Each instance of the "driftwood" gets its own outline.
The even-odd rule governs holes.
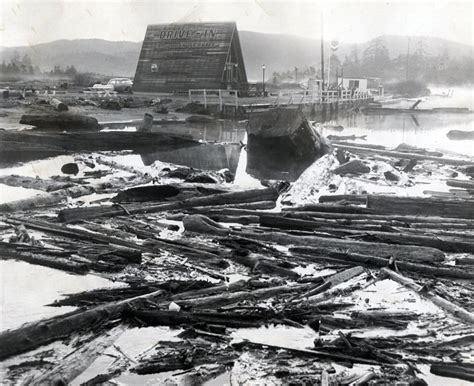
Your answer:
[[[340,201],[353,203],[360,204],[364,204],[365,206],[367,199],[367,195],[360,194],[354,195],[356,194],[345,194],[341,195],[323,195],[319,197],[319,202],[321,203],[338,202]]]
[[[379,361],[358,357],[342,354],[326,352],[318,350],[303,349],[299,349],[276,345],[259,343],[246,340],[244,341],[232,344],[233,348],[240,349],[244,347],[255,348],[261,349],[262,348],[267,348],[277,350],[284,350],[296,355],[303,356],[310,356],[344,362],[357,363],[372,365],[378,365],[382,364]]]
[[[5,175],[0,177],[0,184],[17,187],[22,187],[28,189],[33,189],[42,191],[49,192],[60,190],[72,187],[75,183],[71,181],[69,182],[58,181],[51,179],[46,179],[48,180],[37,178],[24,176],[12,175]]]
[[[175,327],[184,325],[207,324],[215,324],[233,328],[248,328],[261,326],[267,319],[259,315],[244,315],[233,313],[227,313],[206,311],[192,312],[178,311],[180,312],[159,310],[147,311],[137,310],[127,311],[124,315],[132,318],[136,318],[147,325],[154,326],[170,326]]]
[[[424,288],[416,283],[412,280],[401,275],[391,270],[383,267],[381,271],[385,273],[389,278],[410,289],[418,293],[420,296],[428,298],[430,300],[439,307],[458,318],[464,322],[470,324],[474,324],[474,314],[433,293],[429,290]]]
[[[451,227],[456,228],[458,225],[461,229],[465,227],[470,228],[474,227],[474,221],[469,219],[441,217],[439,216],[407,215],[363,213],[359,214],[355,213],[337,213],[327,212],[291,210],[287,209],[282,212],[283,215],[287,217],[305,219],[336,219],[352,221],[362,220],[373,221],[393,221],[405,224],[416,228],[431,227],[445,229]],[[226,214],[236,215],[236,212]],[[251,213],[241,212],[244,214],[249,214]]]
[[[465,364],[461,363],[439,363],[435,364],[432,364],[430,368],[431,373],[439,376],[460,379],[472,382],[474,382],[474,367],[470,363]]]
[[[113,216],[159,212],[175,210],[200,206],[210,206],[227,204],[256,202],[270,200],[276,201],[278,195],[277,191],[271,188],[261,189],[216,194],[203,197],[192,198],[181,201],[163,204],[153,205],[133,205],[117,207],[94,207],[65,209],[59,212],[58,217],[60,221],[68,222],[100,217],[105,216]]]
[[[56,110],[60,112],[64,111],[68,111],[68,106],[57,98],[52,98],[54,99],[51,99],[50,103],[55,109]]]
[[[29,263],[75,273],[78,274],[85,274],[89,271],[89,267],[86,263],[77,261],[64,257],[47,255],[35,252],[22,251],[17,248],[17,246],[4,242],[0,242],[0,259],[12,259],[24,261]]]
[[[446,181],[447,186],[462,188],[474,191],[474,181],[470,180],[464,180],[450,179]]]
[[[355,224],[347,224],[344,228],[344,224],[325,224],[325,222],[294,219],[278,216],[268,215],[266,216],[260,216],[260,225],[265,226],[271,226],[277,228],[299,230],[317,230],[331,234],[336,236],[341,235],[349,236],[353,239],[368,241],[380,242],[389,244],[412,245],[417,245],[436,248],[446,252],[474,252],[474,244],[468,236],[464,237],[428,236],[416,234],[410,234],[406,232],[401,232],[395,229],[388,229],[388,231],[380,231],[381,226],[363,226]]]
[[[80,348],[62,358],[58,364],[41,375],[28,384],[38,386],[47,384],[54,385],[67,385],[86,370],[99,356],[103,354],[106,349],[114,344],[114,343],[125,330],[125,326],[120,325],[105,333],[97,337],[91,342],[87,342]]]
[[[47,130],[76,130],[97,131],[101,129],[101,127],[95,118],[79,114],[63,113],[49,113],[51,114],[33,115],[23,115],[21,118],[20,123],[37,127],[37,128]],[[62,105],[59,102],[58,106]]]
[[[342,144],[334,144],[335,147],[353,152],[355,153],[371,155],[375,154],[397,158],[404,158],[437,162],[441,164],[461,166],[472,165],[474,162],[473,160],[454,159],[429,155],[420,154],[414,153],[408,153],[397,151],[384,150],[378,149],[368,148],[357,145],[357,146]]]
[[[474,219],[474,200],[453,200],[413,197],[388,196],[376,195],[369,195],[367,199],[367,208],[375,210],[380,213],[394,214],[449,217],[470,219]]]
[[[0,212],[11,212],[27,210],[55,205],[66,200],[70,197],[73,198],[91,194],[96,191],[94,187],[90,186],[73,186],[68,188],[47,193],[39,194],[30,198],[5,203],[0,205]]]
[[[399,259],[419,261],[419,260],[430,261],[437,261],[445,255],[439,250],[432,248],[401,245],[394,246],[389,244],[334,239],[315,236],[298,236],[279,232],[267,231],[263,232],[260,230],[256,232],[249,230],[236,231],[224,228],[217,223],[206,217],[201,215],[188,215],[183,220],[184,227],[188,231],[207,234],[220,235],[233,235],[285,245],[306,246],[312,246],[326,248],[332,251],[342,250],[351,252],[372,255],[375,250],[379,256],[393,256]]]
[[[13,330],[8,330],[0,333],[0,360],[28,351],[49,343],[69,336],[74,332],[80,330],[90,330],[93,326],[118,318],[127,307],[136,305],[143,300],[152,299],[163,295],[163,289],[158,291],[128,299],[99,306],[84,310],[77,311],[32,323]]]
[[[387,267],[390,263],[390,259],[375,256],[344,252],[328,251],[324,248],[298,247],[290,248],[290,252],[298,256],[302,255],[311,261],[318,262],[322,260],[334,261],[335,260],[356,265],[362,264],[371,267]],[[436,266],[399,260],[396,263],[398,268],[403,271],[416,272],[437,277],[445,277],[461,279],[474,279],[474,271],[467,269],[459,269],[455,267],[441,266]]]

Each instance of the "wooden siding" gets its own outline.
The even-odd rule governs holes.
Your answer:
[[[235,23],[172,23],[174,24],[152,25],[148,26],[138,63],[134,81],[134,90],[139,91],[187,92],[188,89],[209,88],[207,89],[226,88],[230,77],[226,69],[226,63],[235,63],[232,69],[232,88],[247,89],[247,79],[237,29]]]

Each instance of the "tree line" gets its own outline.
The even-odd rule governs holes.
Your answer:
[[[471,55],[458,58],[451,58],[447,49],[440,54],[432,55],[426,48],[422,40],[418,41],[411,51],[392,58],[383,38],[377,38],[372,40],[366,49],[360,52],[358,46],[354,45],[350,53],[341,60],[335,53],[331,53],[331,83],[336,82],[336,74],[353,77],[381,77],[385,82],[412,81],[439,84],[449,84],[453,85],[467,83],[474,83],[474,59]],[[309,78],[321,78],[321,69],[310,66],[303,68],[297,68],[272,74],[272,80],[274,84],[290,82],[298,83]],[[324,75],[327,80],[327,68]]]
[[[43,72],[40,69],[38,65],[34,65],[30,57],[26,53],[22,58],[16,50],[12,56],[9,62],[2,61],[0,65],[0,73],[8,75],[48,75],[60,77],[67,77],[71,78],[76,76],[78,72],[74,65],[68,66],[63,69],[60,65],[55,65],[54,68],[49,71]]]

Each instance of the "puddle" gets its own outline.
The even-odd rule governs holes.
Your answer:
[[[10,260],[0,260],[0,302],[1,306],[0,319],[0,331],[18,327],[27,322],[32,322],[44,318],[62,314],[72,311],[76,307],[47,307],[46,305],[51,303],[60,298],[63,294],[75,293],[88,290],[106,287],[120,286],[107,279],[92,275],[86,275],[82,276],[69,274],[62,271],[36,265]],[[53,287],[50,283],[55,283]]]

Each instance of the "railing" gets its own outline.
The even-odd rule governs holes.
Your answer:
[[[314,104],[318,104],[338,102],[344,102],[369,99],[370,97],[369,93],[365,91],[351,90],[334,90],[318,91],[320,90],[312,91],[306,90],[301,93],[294,94],[294,93],[285,95],[280,93],[273,102],[272,104],[276,106],[285,105],[291,105],[295,104],[299,105]]]
[[[235,90],[209,89],[188,89],[189,103],[196,102],[203,103],[205,108],[209,105],[219,105],[220,111],[222,111],[224,105],[230,105],[238,107],[238,92]]]

